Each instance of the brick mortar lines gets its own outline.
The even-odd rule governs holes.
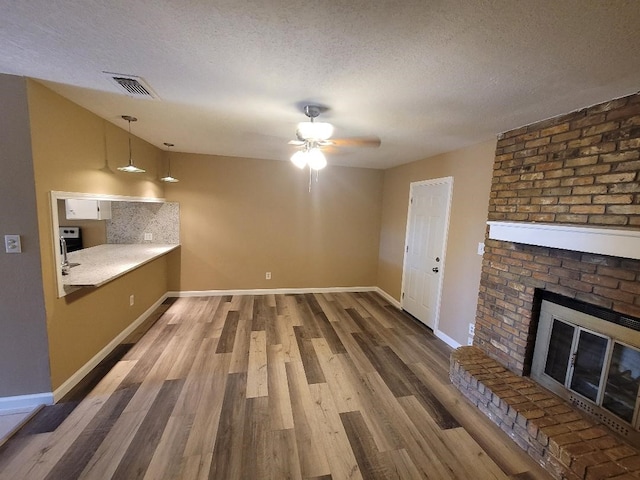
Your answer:
[[[603,425],[577,411],[568,403],[529,379],[514,374],[486,355],[477,347],[462,347],[451,353],[450,378],[463,395],[497,425],[556,479],[583,479],[640,478],[640,451],[615,436]]]

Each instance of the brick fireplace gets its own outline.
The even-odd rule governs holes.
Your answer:
[[[496,220],[640,228],[640,93],[557,117],[501,134],[498,140],[488,215],[488,220]],[[530,323],[535,316],[534,296],[536,289],[544,289],[633,316],[640,316],[640,261],[496,241],[487,239],[484,253],[474,344],[512,371],[519,374],[528,374],[535,332]]]
[[[583,422],[560,407],[527,377],[530,371],[539,305],[539,293],[544,290],[631,316],[640,317],[640,260],[555,248],[493,240],[487,235],[476,317],[474,348],[463,347],[452,357],[452,380],[465,394],[506,431],[543,464],[553,463],[552,472],[556,478],[608,478],[635,470],[628,466],[602,467],[614,460],[595,448],[572,453],[560,447],[585,443],[580,436],[558,443],[545,433],[539,443],[540,428],[558,425],[557,411],[568,415],[568,422]],[[553,118],[501,134],[498,139],[488,214],[489,221],[528,222],[640,230],[640,94],[635,94]],[[519,410],[494,394],[501,390],[529,405],[528,411]],[[496,378],[501,378],[507,383],[532,392],[533,398],[520,398],[513,389],[500,386]],[[618,440],[604,441],[599,434],[603,449],[619,448]],[[600,425],[577,423],[575,429],[587,431]],[[536,401],[546,402],[554,412],[550,413],[536,406]],[[627,456],[636,460],[637,449],[630,449]],[[585,463],[585,453],[600,459]],[[533,412],[534,418],[520,413]],[[567,430],[557,429],[565,435]]]

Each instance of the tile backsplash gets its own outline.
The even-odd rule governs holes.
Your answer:
[[[106,221],[107,244],[138,244],[143,243],[166,244],[180,244],[179,234],[180,218],[179,204],[175,202],[158,203],[136,202],[112,202],[112,219]],[[150,235],[152,240],[145,240],[145,234]]]

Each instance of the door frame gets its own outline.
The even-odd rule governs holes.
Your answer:
[[[404,299],[407,265],[407,250],[411,225],[410,221],[412,210],[412,204],[411,200],[416,187],[433,185],[440,185],[444,184],[448,186],[443,225],[444,229],[442,243],[443,241],[442,249],[441,274],[439,278],[437,287],[436,304],[434,307],[435,315],[433,329],[435,335],[439,333],[440,310],[446,261],[446,249],[448,241],[448,237],[451,207],[453,194],[453,184],[454,178],[451,176],[433,179],[413,182],[410,183],[405,236],[403,248],[403,263],[401,293],[400,306],[404,311]]]

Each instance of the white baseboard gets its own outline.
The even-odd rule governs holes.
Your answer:
[[[200,297],[213,296],[236,295],[257,295],[282,294],[328,293],[351,292],[375,292],[379,294],[395,307],[401,310],[402,306],[401,303],[385,291],[378,287],[368,286],[370,287],[338,287],[316,288],[287,288],[265,289],[216,290],[190,291],[171,291],[167,292],[167,297]]]
[[[223,290],[187,291],[171,291],[167,293],[167,297],[189,297],[212,296],[237,295],[258,295],[283,294],[327,293],[350,292],[359,292],[378,291],[377,287],[368,286],[370,287],[339,287],[317,288],[286,288],[264,289]]]
[[[375,291],[383,297],[390,303],[394,306],[399,309],[403,309],[402,308],[401,302],[397,300],[385,291],[378,287],[375,287]]]
[[[459,348],[462,345],[438,329],[434,333],[436,337],[437,337],[445,342],[446,344],[455,349]]]
[[[23,413],[28,412],[42,405],[52,405],[54,402],[54,394],[51,392],[44,392],[42,393],[6,397],[0,397],[0,415],[7,415],[17,413]]]
[[[59,387],[53,393],[53,399],[56,402],[65,395],[75,386],[127,337],[155,311],[164,301],[168,295],[164,294],[140,316],[119,334],[107,345],[69,378]]]

